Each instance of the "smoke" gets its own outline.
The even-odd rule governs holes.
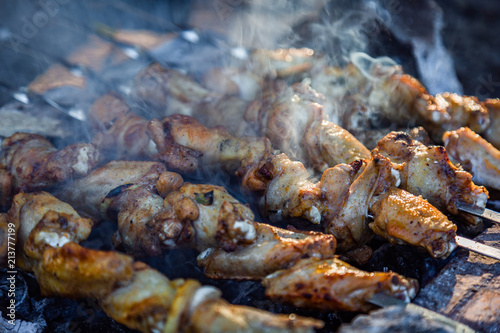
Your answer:
[[[265,48],[270,49],[296,47],[306,47],[325,53],[332,65],[342,66],[352,60],[351,54],[362,52],[372,56],[392,55],[395,59],[395,63],[402,65],[407,72],[418,77],[432,94],[445,91],[461,93],[462,87],[456,76],[452,57],[443,44],[441,33],[443,23],[442,10],[432,1],[404,2],[397,0],[356,0],[274,1],[254,0],[246,2],[246,6],[241,5],[229,29],[229,40],[232,45],[253,48]],[[408,48],[411,54],[406,54]]]

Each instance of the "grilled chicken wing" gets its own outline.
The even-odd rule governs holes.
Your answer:
[[[220,298],[221,292],[213,287],[202,287],[198,282],[191,280],[179,280],[171,281],[146,265],[138,262],[134,263],[131,257],[115,252],[107,252],[86,249],[77,244],[88,237],[92,224],[90,220],[81,218],[69,205],[44,192],[26,194],[22,192],[16,196],[8,217],[16,226],[18,236],[17,245],[18,263],[24,270],[33,270],[40,285],[42,296],[62,296],[74,298],[93,297],[101,303],[104,310],[113,318],[131,328],[147,332],[163,331],[168,332],[178,332],[195,328],[202,332],[236,331],[259,332],[309,332],[322,326],[321,322],[313,319],[299,318],[293,320],[284,315],[273,315],[266,312],[245,307],[232,306]]]
[[[474,181],[480,184],[500,190],[500,151],[477,134],[470,129],[466,127],[455,131],[447,132],[443,135],[443,140],[447,151],[452,158],[460,163],[464,169],[472,173]]]
[[[144,118],[134,115],[127,104],[118,95],[112,94],[108,94],[101,97],[94,102],[91,107],[89,113],[90,126],[94,134],[92,142],[100,152],[100,162],[112,160],[133,160],[150,158],[156,151],[152,143],[147,134],[147,127],[148,121]]]
[[[337,239],[345,241],[340,246],[343,250],[349,250],[359,246],[367,242],[372,236],[367,221],[370,210],[371,205],[378,195],[381,195],[390,188],[397,185],[399,178],[398,172],[394,170],[390,161],[382,156],[376,156],[368,162],[366,166],[356,179],[350,185],[347,191],[341,187],[344,196],[339,200],[335,198],[339,205],[335,206],[328,201],[324,219],[326,232],[334,234]],[[329,191],[335,191],[331,187]]]
[[[487,108],[480,104],[476,97],[468,96],[461,96],[457,94],[448,93],[436,94],[436,100],[440,99],[444,100],[444,103],[441,101],[437,102],[444,104],[449,115],[450,115],[450,120],[444,124],[440,129],[433,130],[434,137],[439,141],[444,131],[454,130],[466,126],[478,133],[483,133],[490,125],[490,118]]]
[[[362,271],[338,259],[321,260],[311,258],[302,260],[291,269],[279,271],[268,276],[263,280],[263,284],[266,288],[266,296],[278,301],[290,303],[298,307],[305,307],[331,311],[342,310],[362,312],[367,312],[375,307],[366,301],[378,292],[404,300],[408,302],[415,297],[418,289],[418,282],[413,279],[407,279],[393,272],[380,272],[370,273]]]
[[[157,162],[123,161],[112,161],[103,166],[96,169],[86,177],[74,181],[58,189],[54,194],[59,198],[64,200],[73,206],[79,212],[96,220],[101,220],[103,217],[100,210],[101,203],[112,190],[124,186],[140,182],[148,183],[157,179],[165,170],[165,166]]]
[[[401,176],[401,188],[415,195],[421,195],[437,208],[459,216],[471,225],[478,225],[482,219],[458,211],[456,204],[460,203],[471,204],[481,207],[485,207],[488,196],[488,192],[484,187],[475,185],[472,181],[472,176],[467,172],[457,168],[450,162],[445,148],[437,146],[426,146],[415,140],[403,132],[391,132],[378,143],[372,154],[381,154],[390,158],[393,163],[398,164],[397,168]]]
[[[213,287],[200,285],[197,281],[180,279],[171,281],[150,267],[140,262],[134,262],[131,257],[114,252],[109,252],[86,249],[74,243],[69,243],[59,248],[46,250],[36,270],[36,274],[43,295],[74,297],[95,297],[110,317],[131,328],[150,333],[159,331],[172,333],[185,331],[214,332],[312,332],[314,328],[321,328],[322,321],[298,317],[293,320],[285,315],[275,315],[247,307],[231,305],[220,298],[221,292]]]
[[[211,93],[188,76],[174,69],[169,69],[162,67],[159,63],[154,63],[149,66],[139,73],[135,78],[135,93],[137,98],[150,105],[158,111],[160,116],[177,113],[181,114],[192,115],[193,109],[197,104],[212,98]]]
[[[159,120],[152,120],[149,125],[150,134],[158,149],[158,153],[155,158],[165,163],[170,168],[185,173],[195,171],[199,164],[209,168],[222,167],[230,172],[235,172],[243,163],[250,164],[260,160],[266,153],[270,152],[271,148],[268,139],[251,137],[239,138],[233,136],[224,129],[220,128],[209,129],[193,118],[181,115],[174,115],[164,119],[160,122]],[[181,151],[180,156],[175,156],[173,152]]]
[[[247,245],[237,247],[232,253],[219,248],[210,248],[201,253],[198,258],[198,264],[203,267],[206,275],[212,278],[253,279],[260,279],[271,273],[281,269],[292,267],[299,259],[308,257],[321,258],[332,258],[335,251],[336,241],[333,236],[314,232],[301,232],[297,230],[285,230],[260,223],[254,223],[256,237],[255,241]]]
[[[278,269],[289,267],[299,258],[310,257],[331,258],[334,254],[337,242],[333,236],[316,233],[283,230],[253,221],[254,217],[252,211],[232,197],[224,188],[217,186],[186,183],[162,198],[145,187],[130,186],[115,197],[107,196],[107,210],[116,211],[119,228],[119,233],[115,239],[115,246],[124,245],[127,251],[139,254],[144,252],[155,255],[159,254],[162,250],[184,246],[195,248],[203,252],[200,256],[199,263],[210,277],[227,278],[260,278]]]
[[[391,188],[376,199],[370,208],[375,220],[369,226],[375,233],[395,244],[409,244],[425,248],[434,258],[447,258],[456,247],[455,238],[457,227],[443,214],[425,200],[401,189]]]
[[[0,161],[0,170],[5,170],[0,173],[1,194],[6,196],[21,191],[31,191],[43,189],[72,178],[84,176],[90,172],[97,162],[98,152],[92,144],[72,144],[58,151],[49,141],[40,135],[23,133],[17,133],[2,141]],[[10,203],[9,198],[1,197],[0,203]]]
[[[92,221],[88,219],[82,218],[77,213],[70,205],[59,200],[48,193],[44,192],[37,192],[35,193],[19,193],[14,197],[12,206],[8,213],[8,221],[15,224],[17,240],[16,243],[16,263],[24,270],[33,271],[36,260],[40,259],[45,249],[52,247],[58,247],[68,242],[75,241],[80,242],[86,239],[90,234],[92,226]]]

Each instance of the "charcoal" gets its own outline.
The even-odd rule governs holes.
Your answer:
[[[415,303],[454,319],[480,331],[489,333],[500,332],[500,323],[498,319],[500,315],[500,262],[478,254],[461,249],[448,265],[444,267],[436,278],[421,289]],[[500,247],[500,225],[494,225],[473,240],[495,247]]]
[[[421,314],[414,311],[408,308],[399,306],[393,306],[378,310],[366,315],[358,316],[352,323],[341,326],[339,333],[369,333],[401,332],[414,333],[453,333],[457,331],[452,328],[444,326],[441,322],[426,318]]]

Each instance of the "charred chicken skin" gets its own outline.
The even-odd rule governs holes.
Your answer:
[[[10,204],[11,195],[21,191],[31,191],[44,189],[70,179],[87,175],[97,163],[98,152],[92,144],[72,144],[58,151],[46,138],[35,134],[17,133],[2,141],[0,161],[0,204]]]
[[[443,136],[443,140],[446,148],[453,160],[458,161],[464,169],[472,173],[474,181],[480,184],[500,190],[500,151],[480,136],[467,127],[455,131],[445,132]]]
[[[373,235],[368,224],[368,216],[373,214],[371,208],[377,199],[390,188],[399,186],[401,182],[399,167],[388,158],[382,155],[376,155],[367,161],[356,161],[348,165],[340,165],[326,170],[319,183],[314,183],[309,180],[309,174],[302,163],[290,160],[286,155],[269,153],[270,149],[263,149],[252,152],[249,156],[232,154],[230,159],[218,158],[219,151],[214,143],[221,142],[223,137],[218,129],[209,129],[195,121],[176,121],[177,117],[188,118],[185,116],[172,116],[162,121],[170,125],[170,132],[185,133],[189,130],[189,135],[172,136],[173,144],[179,144],[188,149],[193,149],[198,146],[198,142],[203,142],[201,153],[209,157],[205,161],[212,165],[229,163],[231,171],[239,162],[240,168],[237,173],[241,177],[243,189],[260,197],[260,206],[264,214],[287,218],[299,217],[316,224],[322,224],[328,232],[334,234],[341,250],[350,250],[363,244]],[[432,256],[447,257],[455,246],[441,246],[450,250],[440,254],[438,246],[428,247],[423,242],[413,244],[425,247]],[[244,147],[257,139],[251,138],[237,138],[225,133],[226,140],[233,140]],[[436,239],[445,242],[449,240],[448,236],[443,237],[440,227],[433,227],[428,223],[424,223],[430,231],[437,233]],[[156,136],[155,141],[161,140],[161,136]],[[415,202],[424,200],[416,197]],[[401,210],[410,209],[406,205]],[[411,244],[411,240],[402,240]],[[438,249],[435,253],[433,249]]]
[[[150,158],[155,151],[147,134],[147,126],[148,122],[145,118],[135,115],[125,101],[117,95],[111,93],[103,96],[96,100],[92,105],[89,111],[90,128],[94,135],[92,142],[100,152],[101,162],[112,160],[141,160]]]
[[[213,287],[200,285],[197,281],[180,279],[172,281],[148,266],[124,254],[86,249],[77,244],[87,238],[90,232],[91,221],[79,217],[71,207],[47,193],[41,192],[29,194],[21,193],[16,196],[14,205],[9,212],[9,220],[19,228],[18,253],[22,269],[33,270],[39,283],[42,295],[49,296],[61,296],[73,298],[93,298],[97,300],[105,312],[112,318],[130,328],[146,332],[181,332],[186,331],[209,332],[231,331],[260,332],[312,332],[314,328],[320,328],[324,324],[317,320],[298,317],[292,320],[287,315],[276,315],[252,308],[232,305],[221,299],[221,292]]]
[[[460,203],[475,205],[481,207],[485,207],[488,196],[488,192],[484,187],[475,185],[472,181],[472,176],[467,172],[454,166],[450,161],[444,147],[436,146],[426,146],[402,132],[391,132],[378,143],[372,154],[381,154],[388,157],[395,165],[400,174],[401,182],[400,188],[426,199],[434,206],[453,215],[458,215],[469,224],[476,225],[480,223],[481,219],[465,213],[459,212],[456,205]]]
[[[266,287],[266,295],[272,299],[292,304],[299,307],[315,308],[328,311],[343,309],[350,311],[367,312],[375,307],[366,300],[378,293],[382,293],[408,302],[415,297],[418,289],[417,280],[405,278],[393,272],[378,272],[370,273],[362,271],[336,258],[325,260],[319,260],[315,258],[302,260],[291,269],[279,271],[266,277],[263,282]]]

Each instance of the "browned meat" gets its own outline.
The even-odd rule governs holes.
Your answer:
[[[35,193],[19,193],[14,198],[12,206],[8,213],[8,222],[15,224],[17,240],[16,243],[16,264],[24,270],[29,271],[33,270],[36,265],[36,261],[40,259],[46,249],[52,247],[59,247],[68,242],[74,241],[80,242],[86,239],[90,234],[92,226],[92,220],[81,218],[75,210],[69,205],[57,199],[48,193],[44,192],[39,192]]]
[[[170,167],[182,172],[190,172],[196,169],[198,160],[206,168],[213,168],[222,167],[230,172],[234,172],[243,164],[250,164],[260,160],[266,153],[270,152],[271,148],[268,140],[264,138],[256,138],[252,137],[240,138],[234,137],[223,128],[215,128],[209,129],[193,118],[181,115],[172,115],[160,121],[154,120],[150,122],[150,130],[153,141],[157,144],[158,153],[155,158],[165,163]],[[175,157],[172,153],[178,151],[182,152],[179,157]],[[174,159],[174,163],[169,162]],[[181,161],[177,163],[180,157]]]
[[[15,194],[19,191],[30,191],[43,189],[64,181],[74,178],[84,176],[90,172],[97,163],[98,152],[92,144],[73,144],[66,147],[61,150],[57,150],[49,141],[40,135],[23,133],[17,133],[2,141],[2,152],[0,158],[0,168],[8,171],[12,176],[12,183]]]
[[[343,163],[348,164],[354,161],[370,158],[370,151],[355,137],[345,129],[329,121],[321,120],[312,123],[305,134],[305,145],[308,158],[308,163],[317,170],[323,171],[330,167]]]
[[[447,258],[457,246],[454,239],[456,234],[457,227],[443,214],[425,200],[400,189],[392,188],[377,198],[371,207],[371,211],[374,216],[374,220],[369,226],[375,233],[395,244],[409,244],[422,247],[432,256],[436,258]]]
[[[75,298],[88,297],[96,298],[110,317],[134,329],[149,333],[161,331],[166,332],[181,332],[185,331],[212,332],[313,332],[313,329],[322,327],[322,321],[299,317],[290,318],[286,315],[276,315],[247,307],[232,305],[221,299],[219,290],[210,286],[202,286],[197,281],[180,279],[171,281],[153,269],[142,263],[133,261],[131,257],[115,252],[97,251],[83,248],[74,243],[69,243],[60,248],[46,250],[43,259],[37,267],[36,276],[40,284],[42,294],[50,296],[63,296]]]
[[[156,109],[161,117],[177,113],[188,115],[193,115],[193,108],[198,104],[212,98],[211,93],[189,77],[176,70],[164,68],[159,63],[154,63],[147,67],[136,76],[134,84],[137,98],[150,105]]]
[[[337,178],[341,186],[338,192],[344,196],[331,196],[332,202],[327,201],[323,219],[326,231],[334,235],[339,242],[339,249],[346,250],[350,250],[363,244],[372,237],[372,233],[368,226],[367,217],[371,213],[370,209],[372,202],[390,188],[396,185],[399,178],[398,172],[394,170],[391,162],[382,156],[378,155],[373,157],[366,165],[356,178],[350,183],[348,189],[346,187],[349,175],[344,172],[338,174],[339,178]],[[323,191],[338,191],[335,187],[336,182],[330,182],[331,187],[323,187]]]
[[[140,183],[148,183],[155,182],[158,178],[165,170],[165,166],[157,162],[123,161],[112,161],[103,166],[96,169],[85,178],[79,179],[62,187],[55,191],[55,195],[71,204],[79,212],[96,220],[100,220],[104,217],[99,209],[102,202],[113,189],[124,187],[131,184]]]
[[[480,184],[500,190],[500,151],[480,136],[467,127],[455,131],[447,132],[443,135],[443,139],[446,149],[451,157],[462,165],[464,169],[472,173],[474,181]]]
[[[144,118],[134,115],[127,104],[119,96],[112,94],[108,94],[101,97],[94,102],[89,112],[89,117],[90,125],[94,132],[94,137],[92,141],[99,151],[101,161],[118,160],[138,160],[150,158],[154,152],[154,146],[148,136],[147,131],[148,120]]]
[[[445,148],[437,146],[426,146],[402,132],[391,132],[379,142],[378,146],[373,150],[371,154],[381,154],[390,158],[393,163],[398,164],[397,168],[401,177],[401,188],[415,195],[421,195],[434,206],[453,215],[458,215],[468,223],[475,226],[480,223],[481,219],[458,211],[456,203],[474,204],[480,207],[485,207],[488,196],[488,192],[484,187],[475,185],[472,181],[472,176],[467,172],[456,167],[450,162]]]
[[[418,289],[418,282],[413,279],[407,279],[393,272],[380,272],[370,273],[362,271],[338,259],[320,260],[312,258],[302,260],[291,269],[279,271],[268,276],[262,283],[266,288],[266,296],[278,301],[290,303],[298,307],[314,308],[329,311],[336,311],[341,310],[346,311],[367,312],[375,307],[366,301],[378,292],[401,299],[408,302],[415,297]]]
[[[238,247],[230,253],[219,248],[210,248],[201,253],[198,259],[198,264],[203,267],[206,275],[212,278],[253,279],[259,279],[280,269],[292,267],[300,259],[308,257],[321,258],[332,258],[336,248],[336,240],[332,235],[310,232],[302,232],[295,230],[286,230],[255,222],[256,240],[250,244]]]
[[[164,199],[144,186],[130,186],[115,197],[107,197],[107,209],[116,212],[120,231],[115,238],[115,246],[123,246],[130,253],[157,255],[163,250],[184,246],[195,248],[203,252],[199,258],[199,264],[204,267],[207,275],[219,278],[256,279],[282,268],[288,267],[301,258],[308,257],[331,258],[335,253],[336,243],[334,236],[314,233],[284,230],[253,221],[254,217],[252,211],[228,194],[224,188],[218,186],[187,183],[168,194]]]
[[[448,93],[436,94],[436,100],[440,99],[444,100],[444,104],[448,113],[450,116],[450,120],[443,125],[439,131],[433,131],[434,136],[439,140],[444,131],[454,130],[466,126],[478,133],[483,133],[490,125],[490,117],[487,108],[480,104],[476,97],[468,96],[461,96],[457,94]]]

